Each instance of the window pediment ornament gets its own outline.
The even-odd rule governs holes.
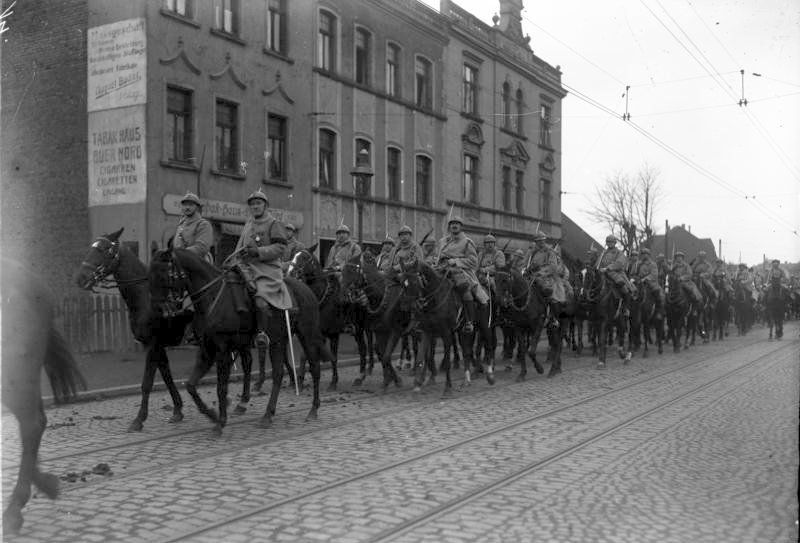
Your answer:
[[[539,165],[540,169],[545,171],[551,174],[556,170],[556,164],[552,153],[547,153],[542,161]]]
[[[501,157],[511,162],[514,166],[518,167],[525,168],[530,159],[530,156],[520,141],[514,140],[509,146],[500,149]]]
[[[481,147],[485,141],[480,126],[476,123],[471,123],[467,128],[466,132],[462,136],[462,141],[466,146],[470,145],[474,146]]]
[[[174,63],[178,60],[181,60],[188,68],[192,72],[197,75],[201,73],[200,69],[188,56],[184,47],[184,43],[182,37],[178,37],[178,48],[176,54],[170,57],[159,59],[159,63],[163,65],[170,65]]]
[[[275,77],[275,85],[268,90],[262,90],[262,94],[265,96],[270,96],[276,92],[286,101],[290,104],[294,104],[294,100],[290,97],[284,88],[281,82],[281,75],[280,71],[277,71]]]
[[[242,79],[236,72],[231,62],[231,57],[230,53],[226,53],[225,59],[226,61],[226,65],[220,72],[216,73],[209,74],[209,77],[213,80],[217,80],[221,78],[227,73],[233,81],[240,89],[244,90],[247,86],[245,82]]]

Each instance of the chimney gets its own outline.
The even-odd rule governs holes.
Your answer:
[[[686,227],[685,223],[682,223],[681,226],[681,228],[685,230],[686,228]]]
[[[522,20],[521,13],[523,6],[522,0],[500,0],[500,13],[499,30],[515,36],[522,37],[521,20]]]
[[[691,225],[689,225],[688,228],[688,232],[691,233]]]

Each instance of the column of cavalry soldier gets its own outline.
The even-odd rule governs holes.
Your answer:
[[[487,234],[484,239],[484,247],[480,252],[478,256],[478,277],[481,284],[489,290],[491,297],[496,295],[495,275],[496,271],[505,268],[506,262],[504,253],[496,248],[496,238],[491,234]]]

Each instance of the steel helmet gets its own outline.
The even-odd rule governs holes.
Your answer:
[[[350,234],[350,230],[348,226],[343,223],[337,227],[336,233],[344,232],[345,233]]]
[[[702,250],[697,253],[698,258],[699,257],[705,257],[707,253],[704,251]]]
[[[518,248],[513,251],[513,256],[524,257],[524,253],[523,250]]]
[[[388,237],[382,242],[382,245],[393,245],[395,244],[394,240],[390,237],[386,236]]]
[[[640,252],[641,252],[642,255],[650,255],[651,253],[650,249],[645,247],[646,248],[642,248]]]
[[[546,234],[542,232],[538,232],[534,234],[533,240],[536,241],[545,241],[547,238]]]
[[[484,243],[496,243],[497,240],[496,239],[492,234],[487,234],[484,238]]]
[[[606,243],[615,243],[618,241],[616,237],[613,235],[608,235],[606,238]]]
[[[413,234],[413,232],[411,228],[407,225],[405,225],[401,227],[398,232],[398,235],[406,233],[409,234]]]
[[[685,257],[685,253],[681,251],[678,251],[675,253],[675,257]]]
[[[185,196],[181,199],[180,203],[182,204],[186,202],[190,202],[193,203],[199,207],[203,207],[201,201],[197,195],[191,192],[187,192]]]
[[[268,207],[269,201],[266,195],[260,188],[258,190],[250,194],[247,199],[247,203],[249,204],[251,200],[258,199],[263,200]]]
[[[453,216],[448,222],[448,226],[452,223],[458,223],[462,225],[463,227],[463,221],[461,217],[456,215],[457,216]]]
[[[295,231],[296,233],[297,229],[292,223],[287,223],[285,227],[288,230]]]

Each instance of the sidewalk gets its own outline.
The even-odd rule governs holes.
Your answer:
[[[76,362],[87,383],[87,390],[79,393],[76,401],[89,401],[118,396],[139,394],[146,364],[146,350],[135,352],[107,352],[75,355]],[[197,347],[188,345],[167,349],[171,374],[179,390],[183,390],[194,366]],[[358,363],[357,349],[352,336],[342,336],[340,340],[339,353],[339,367],[347,367]],[[46,377],[43,376],[42,394],[47,406],[52,404],[52,390]],[[166,389],[160,374],[156,369],[153,390],[158,391]],[[216,382],[216,371],[212,368],[202,380],[202,384]],[[238,360],[232,375],[233,380],[239,380],[241,376],[241,366]],[[259,368],[257,350],[253,349],[253,371],[257,373]],[[299,358],[302,351],[295,340],[295,356]],[[267,360],[267,378],[271,373],[271,363]],[[330,364],[323,363],[323,372],[330,369]],[[398,349],[395,358],[400,354]]]

